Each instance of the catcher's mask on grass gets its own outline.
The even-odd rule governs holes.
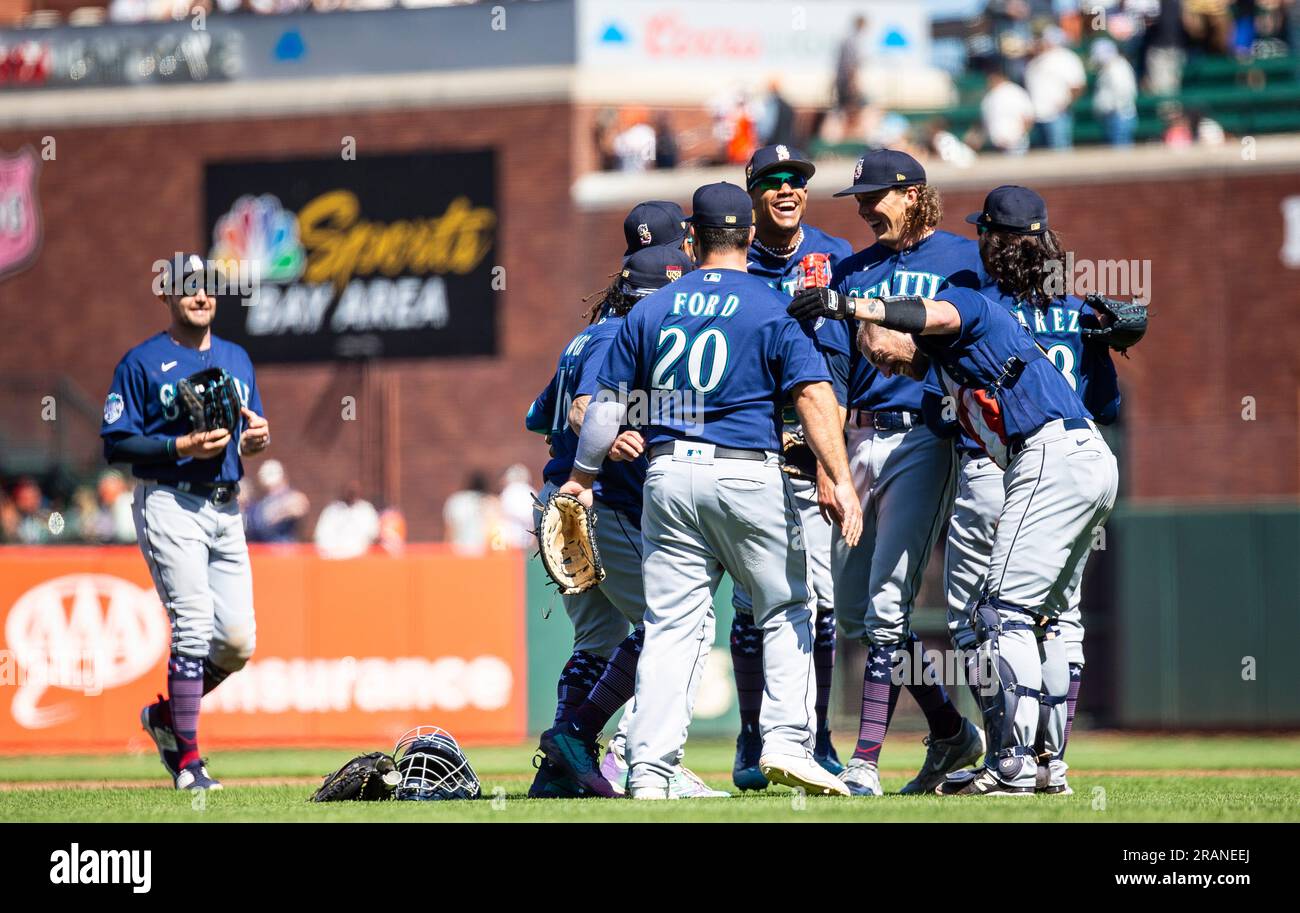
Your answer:
[[[480,783],[467,758],[452,735],[437,726],[421,726],[407,732],[398,742],[393,752],[401,779],[392,797],[397,800],[429,801],[479,798],[481,791]]]

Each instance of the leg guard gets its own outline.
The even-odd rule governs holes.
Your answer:
[[[988,742],[986,765],[994,769],[1005,783],[1032,786],[1036,772],[1034,742],[1038,727],[1041,665],[1034,625],[1023,610],[985,597],[974,605],[972,620],[980,655],[978,696]]]
[[[1042,764],[1062,754],[1065,738],[1068,694],[1070,683],[1070,673],[1067,657],[1067,646],[1055,627],[1050,625],[1039,644],[1042,684],[1038,730],[1035,746]]]

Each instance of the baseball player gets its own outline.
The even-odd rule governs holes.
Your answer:
[[[748,271],[789,297],[802,287],[828,285],[832,268],[853,252],[848,242],[804,223],[808,183],[816,168],[798,148],[771,144],[755,151],[746,168],[746,184],[754,209],[755,237],[749,248]],[[838,775],[843,769],[832,744],[827,721],[835,650],[835,627],[830,559],[832,526],[822,513],[817,499],[816,460],[807,444],[793,443],[784,452],[791,489],[800,506],[811,585],[817,602],[813,653],[817,689],[814,757],[828,772]],[[764,684],[762,669],[762,632],[754,623],[750,598],[741,586],[735,586],[730,646],[741,720],[732,777],[738,789],[764,789],[768,785],[758,766],[762,745],[758,724]],[[819,345],[830,345],[846,356],[848,351],[836,326],[824,325],[816,331]],[[794,443],[803,437],[791,407],[784,410],[783,440]],[[844,402],[846,378],[831,375],[839,402]],[[846,364],[844,357],[830,363]]]
[[[835,611],[841,633],[867,646],[858,741],[841,777],[854,795],[880,795],[878,757],[903,684],[925,713],[929,729],[926,758],[920,771],[901,791],[906,794],[931,791],[947,773],[975,762],[983,752],[979,730],[960,715],[930,662],[904,676],[904,656],[919,654],[910,624],[915,599],[928,559],[945,523],[953,495],[956,459],[952,442],[935,436],[922,419],[923,386],[909,375],[924,376],[923,361],[910,338],[870,323],[863,328],[865,349],[855,344],[852,322],[837,323],[848,362],[847,433],[851,467],[865,516],[863,544],[854,550],[835,537],[832,546]],[[851,299],[897,294],[933,296],[948,286],[979,287],[982,283],[976,243],[936,228],[942,216],[941,202],[918,161],[901,151],[881,150],[864,154],[855,167],[853,185],[834,195],[855,197],[860,216],[875,233],[876,243],[840,262],[832,273],[831,287]]]
[[[643,300],[626,319],[597,378],[599,392],[588,409],[569,482],[562,489],[590,502],[592,485],[629,411],[653,393],[658,403],[642,432],[650,462],[644,489],[645,642],[639,663],[629,730],[629,795],[642,799],[666,798],[688,727],[700,678],[699,669],[713,642],[713,593],[724,570],[750,593],[756,622],[762,629],[766,693],[761,712],[763,746],[760,767],[767,779],[824,794],[848,794],[842,783],[813,760],[815,684],[812,666],[813,616],[800,514],[780,465],[781,410],[792,400],[809,442],[830,479],[828,503],[850,545],[860,536],[861,512],[850,481],[830,378],[810,328],[782,314],[786,298],[746,271],[746,255],[753,238],[752,201],[742,188],[722,182],[700,188],[694,193],[690,230],[700,263],[696,271]]]
[[[263,452],[271,441],[252,364],[244,349],[209,332],[218,302],[204,290],[206,269],[203,259],[190,253],[166,269],[159,298],[169,307],[170,327],[129,350],[117,365],[106,400],[101,434],[108,463],[130,463],[137,481],[132,507],[139,545],[171,623],[172,635],[166,697],[142,709],[141,719],[177,789],[220,789],[222,784],[210,776],[199,753],[198,726],[201,697],[244,666],[254,650],[255,632],[251,568],[236,496],[243,473],[241,457]],[[222,429],[194,433],[177,397],[179,380],[209,368],[224,368],[234,379],[242,406],[238,434]]]
[[[991,678],[979,690],[989,750],[980,771],[952,774],[936,788],[944,795],[1033,795],[1039,750],[1054,758],[1063,747],[1068,663],[1059,624],[1076,588],[1095,533],[1114,507],[1118,477],[1115,460],[1068,380],[1005,305],[967,288],[951,287],[932,297],[911,295],[842,299],[827,289],[805,290],[791,302],[793,315],[856,316],[860,321],[911,334],[919,350],[931,359],[942,387],[955,405],[960,424],[1004,472],[1005,499],[997,519],[983,589],[972,607],[970,622],[981,661]],[[868,347],[867,333],[859,332],[859,343]]]
[[[623,228],[626,244],[624,261],[637,251],[656,246],[662,246],[676,249],[691,256],[691,242],[686,226],[686,216],[679,205],[670,201],[652,200],[636,204],[625,218]]]
[[[596,541],[606,572],[605,581],[589,591],[561,598],[574,628],[574,651],[563,669],[558,686],[559,700],[553,727],[542,734],[537,774],[528,795],[535,798],[598,796],[611,797],[622,793],[623,784],[606,779],[598,765],[597,737],[612,715],[631,698],[635,672],[642,646],[645,599],[642,577],[641,506],[646,467],[641,438],[634,430],[620,435],[595,480]],[[628,255],[616,283],[593,311],[594,322],[564,347],[554,377],[529,410],[525,426],[550,438],[553,456],[543,471],[542,504],[568,479],[585,412],[606,354],[628,313],[640,299],[693,269],[692,262],[678,247],[651,246]],[[674,798],[727,796],[708,788],[697,776],[679,764],[672,782]]]
[[[1104,336],[1088,334],[1108,319],[1079,298],[1048,293],[1051,264],[1066,260],[1059,239],[1049,226],[1046,204],[1036,192],[1019,186],[1002,186],[988,194],[982,210],[966,219],[977,226],[982,262],[991,283],[981,293],[1006,307],[1031,332],[1099,425],[1116,421],[1121,400],[1114,363]],[[961,459],[957,497],[948,529],[945,574],[950,632],[957,648],[968,651],[975,645],[975,633],[969,624],[970,608],[982,592],[991,555],[996,524],[1004,503],[1003,472],[973,437],[963,432],[956,443]],[[1036,791],[1052,794],[1069,794],[1064,757],[1077,703],[1084,661],[1079,585],[1076,580],[1068,592],[1068,605],[1057,620],[1070,669],[1065,724],[1060,750],[1047,764],[1039,763]],[[1041,699],[1048,706],[1058,697],[1050,695]]]

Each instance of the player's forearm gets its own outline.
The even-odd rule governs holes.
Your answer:
[[[829,383],[816,382],[804,384],[797,388],[794,395],[794,405],[806,438],[819,463],[834,484],[851,480],[843,432],[845,412],[838,404]]]
[[[927,335],[946,335],[961,331],[961,315],[951,303],[912,296],[892,296],[894,297],[856,299],[851,315],[861,321],[904,333]]]
[[[611,395],[609,398],[601,397],[584,413],[571,478],[588,486],[595,479],[615,440],[626,416],[626,405]]]
[[[575,434],[580,434],[587,408],[592,398],[588,395],[577,396],[572,402],[567,418],[570,426]]]
[[[157,436],[133,435],[111,443],[107,461],[113,463],[156,463],[176,459],[177,455],[176,438]]]

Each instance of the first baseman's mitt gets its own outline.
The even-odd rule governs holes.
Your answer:
[[[401,782],[401,776],[392,757],[380,751],[353,758],[337,771],[325,777],[322,786],[315,792],[309,801],[322,802],[357,800],[362,801],[382,801],[390,798],[393,790]]]
[[[593,533],[597,515],[572,494],[555,493],[542,510],[538,533],[540,555],[546,571],[559,588],[561,595],[572,595],[583,592],[601,583],[606,576]]]
[[[1084,299],[1084,303],[1093,309],[1096,313],[1110,318],[1106,326],[1088,326],[1086,321],[1080,330],[1085,341],[1100,342],[1117,351],[1124,352],[1142,339],[1147,329],[1148,317],[1148,307],[1134,302],[1109,299],[1097,294],[1089,294]]]
[[[816,480],[816,457],[807,442],[802,428],[796,431],[782,431],[782,449],[784,461],[781,467],[784,472],[797,478],[812,480]]]
[[[191,418],[193,431],[201,432],[223,428],[235,432],[240,415],[241,401],[233,378],[226,370],[219,368],[210,368],[183,379],[178,383],[177,398]]]

